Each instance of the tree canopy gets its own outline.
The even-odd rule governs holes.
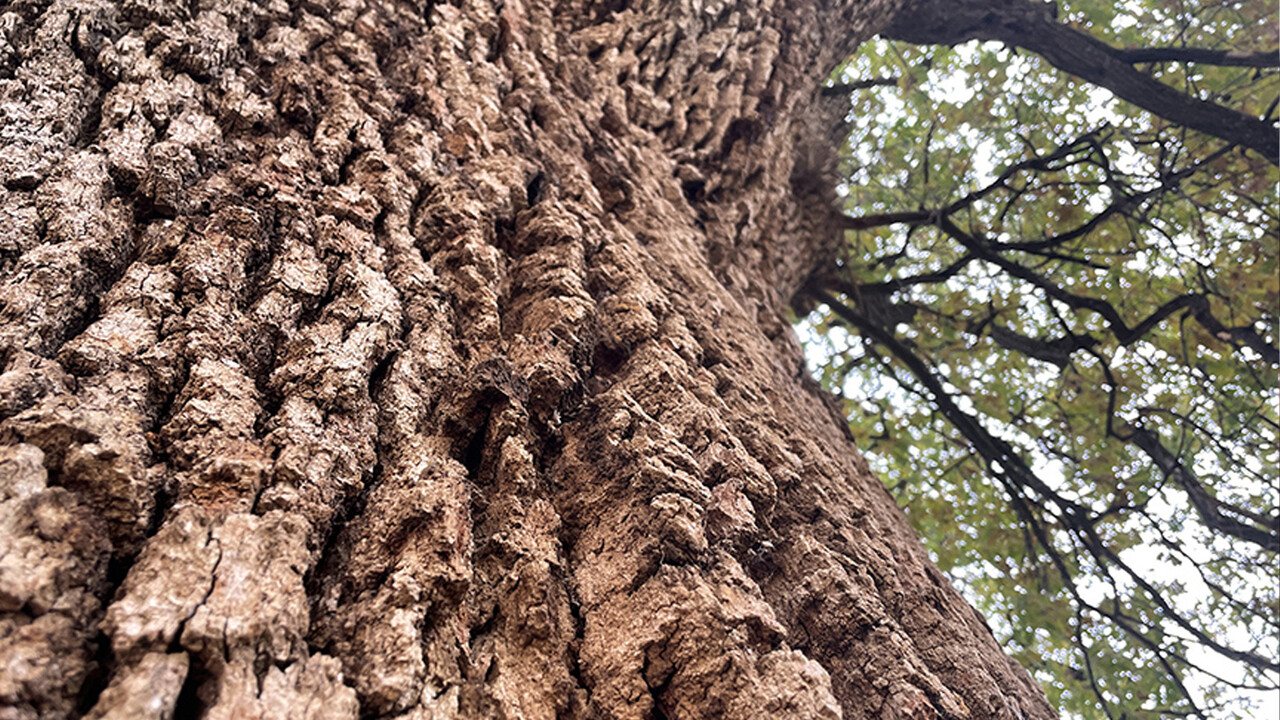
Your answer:
[[[937,558],[989,618],[996,636],[1037,676],[1063,712],[1086,718],[1248,717],[1252,701],[1275,702],[1280,668],[1280,604],[1276,574],[1280,535],[1277,317],[1280,313],[1280,217],[1275,200],[1280,59],[1273,3],[1073,0],[1062,4],[923,1],[839,69],[826,93],[851,100],[843,195],[848,213],[847,245],[837,265],[805,292],[815,310],[800,323],[822,382],[841,393],[852,431]]]

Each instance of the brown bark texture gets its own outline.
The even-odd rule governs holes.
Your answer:
[[[0,718],[896,718],[1051,718],[1054,714],[1028,675],[1000,652],[985,626],[933,566],[811,382],[783,309],[809,273],[831,257],[841,232],[831,193],[839,101],[820,97],[822,75],[893,11],[890,1],[653,0],[632,2],[316,0],[16,0],[0,14]]]

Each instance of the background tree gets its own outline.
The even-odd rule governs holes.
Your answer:
[[[1171,3],[1154,1],[1121,3],[920,3],[903,12],[879,40],[842,68],[828,93],[853,98],[846,161],[849,243],[839,267],[810,288],[821,309],[808,319],[808,334],[821,348],[821,379],[844,394],[851,427],[938,560],[992,619],[997,635],[1040,678],[1056,705],[1083,717],[1251,717],[1250,699],[1275,707],[1279,653],[1277,551],[1280,547],[1277,432],[1278,218],[1275,201],[1280,77],[1275,8],[1271,3]]]

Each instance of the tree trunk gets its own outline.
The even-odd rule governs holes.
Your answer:
[[[831,259],[842,232],[831,191],[841,108],[818,89],[825,72],[886,20],[893,2],[671,2],[283,0],[16,0],[0,16],[0,369],[0,718],[215,718],[1052,718],[1053,710],[932,564],[806,374],[783,309],[809,273]]]

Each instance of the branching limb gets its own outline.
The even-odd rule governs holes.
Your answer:
[[[821,288],[809,293],[873,342],[887,349],[911,373],[946,419],[964,436],[1005,486],[1015,511],[1024,522],[1029,522],[1038,541],[1055,562],[1066,583],[1071,584],[1069,571],[1058,555],[1039,521],[1033,522],[1024,492],[1034,493],[1035,505],[1045,510],[1056,507],[1059,522],[1077,538],[1096,562],[1121,569],[1160,608],[1163,616],[1190,634],[1197,641],[1223,655],[1262,670],[1275,671],[1280,665],[1255,653],[1236,649],[1222,644],[1177,612],[1154,586],[1141,577],[1104,542],[1090,519],[1092,515],[1086,507],[1063,496],[1038,477],[1009,443],[988,431],[977,418],[960,408],[927,363],[891,332]],[[1148,637],[1120,613],[1107,613],[1096,606],[1084,603],[1088,607],[1107,615],[1142,643],[1163,657]],[[1146,451],[1137,432],[1131,432],[1128,439]],[[1161,445],[1155,444],[1173,459],[1175,469],[1181,466],[1174,455]],[[1077,602],[1085,603],[1077,594]],[[1171,677],[1177,678],[1170,667]]]
[[[1186,94],[1156,80],[1135,68],[1123,52],[1057,21],[1052,17],[1048,4],[1032,2],[998,2],[994,0],[918,0],[899,13],[884,33],[886,37],[918,44],[954,45],[970,40],[995,40],[1034,52],[1059,69],[1112,92],[1117,96],[1166,120],[1256,151],[1273,164],[1280,164],[1280,137],[1274,124]]]
[[[1055,283],[996,251],[990,243],[964,231],[944,215],[938,219],[938,227],[977,257],[999,267],[1010,275],[1026,282],[1042,291],[1047,296],[1075,309],[1085,309],[1096,313],[1104,319],[1118,342],[1127,346],[1140,339],[1166,319],[1185,308],[1200,325],[1223,341],[1236,341],[1247,345],[1269,362],[1274,363],[1280,362],[1280,349],[1270,344],[1252,326],[1226,327],[1212,314],[1207,296],[1190,293],[1169,300],[1131,328],[1115,308],[1107,301],[1070,292]]]
[[[1123,438],[1139,447],[1165,474],[1173,479],[1186,493],[1192,505],[1208,527],[1216,531],[1257,545],[1268,551],[1280,552],[1280,533],[1246,524],[1226,514],[1232,507],[1217,500],[1175,454],[1166,448],[1154,433],[1140,426],[1132,426],[1122,430]]]

